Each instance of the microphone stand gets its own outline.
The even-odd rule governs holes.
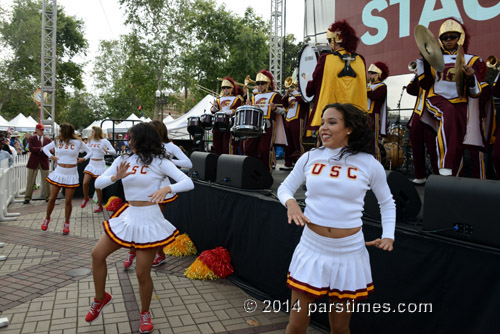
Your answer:
[[[397,139],[398,137],[397,148],[397,162],[399,166],[400,158],[400,147],[402,143],[402,128],[400,124],[401,122],[401,101],[406,88],[406,86],[403,86],[401,92],[397,105],[398,113],[398,117],[396,122],[398,134]]]

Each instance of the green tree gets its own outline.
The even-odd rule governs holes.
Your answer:
[[[38,117],[38,108],[33,102],[32,93],[40,86],[41,42],[41,30],[42,20],[41,15],[42,5],[40,0],[15,0],[10,15],[4,15],[0,22],[0,42],[6,55],[0,70],[0,111],[9,118],[22,111],[27,116]],[[83,32],[83,22],[74,17],[66,15],[62,9],[58,6],[56,40],[57,71],[56,84],[56,121],[59,116],[59,112],[67,106],[68,91],[83,89],[82,74],[82,65],[74,62],[73,58],[85,52],[87,45]]]

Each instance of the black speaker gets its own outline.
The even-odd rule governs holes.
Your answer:
[[[500,181],[492,180],[483,180],[468,178],[436,176],[430,176],[427,181],[425,187],[423,225],[424,231],[432,231],[452,238],[500,248],[500,221],[498,207],[500,203]]]
[[[188,173],[193,179],[197,179],[207,181],[216,181],[218,155],[213,153],[194,151],[190,156],[193,166]]]
[[[273,183],[273,179],[270,173],[261,161],[255,158],[247,156],[231,155],[223,154],[219,156],[217,167],[217,172],[216,183],[217,183],[243,189],[267,189],[271,187]]]
[[[398,172],[386,170],[387,182],[396,204],[396,214],[398,220],[404,220],[415,219],[418,215],[420,211],[422,203],[419,195],[415,188],[415,185],[409,181],[407,177]],[[370,189],[365,196],[364,213],[371,217],[380,220],[380,209],[376,198],[373,192]]]

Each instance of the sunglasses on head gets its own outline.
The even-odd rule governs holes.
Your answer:
[[[440,40],[443,41],[454,40],[459,38],[461,36],[458,34],[452,34],[450,35],[444,35],[440,37]]]
[[[259,86],[261,85],[265,85],[268,83],[266,82],[259,82],[255,83]]]

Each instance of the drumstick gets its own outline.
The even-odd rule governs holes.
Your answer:
[[[252,104],[255,106],[268,106],[271,104]],[[284,105],[280,104],[273,104],[277,107],[281,107]]]

